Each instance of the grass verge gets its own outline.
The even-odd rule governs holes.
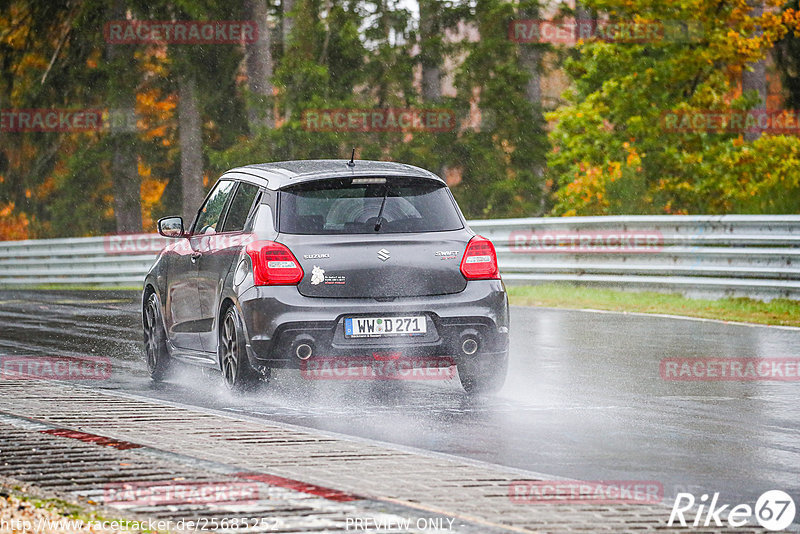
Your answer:
[[[148,521],[114,518],[109,518],[96,510],[56,498],[44,498],[24,492],[21,488],[4,485],[0,489],[0,517],[5,522],[3,532],[46,532],[54,534],[66,533],[95,534],[101,533],[106,534],[155,534],[160,531],[149,529]]]
[[[786,299],[776,299],[769,302],[764,302],[747,298],[726,298],[718,300],[692,299],[676,294],[668,294],[652,292],[630,292],[608,289],[580,287],[563,284],[546,284],[533,286],[508,286],[509,297],[511,305],[536,306],[577,309],[592,309],[616,311],[666,314],[731,321],[773,325],[796,326],[800,327],[800,302]]]
[[[564,284],[545,284],[533,286],[508,286],[510,304],[525,306],[540,306],[575,309],[593,309],[615,311],[666,314],[740,322],[800,327],[800,301],[777,299],[767,302],[746,298],[728,298],[717,300],[695,299],[684,297],[678,294],[669,294],[653,292],[630,292],[608,289],[581,287]],[[41,285],[31,289],[45,290],[106,291],[142,291],[139,287],[114,288],[88,285],[79,286]]]
[[[34,285],[8,286],[0,286],[0,290],[10,291],[15,290],[24,291],[26,290],[59,291],[142,291],[142,286],[119,286],[97,285],[87,284],[83,285],[77,284],[38,284]]]

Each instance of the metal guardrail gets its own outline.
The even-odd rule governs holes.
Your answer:
[[[731,215],[727,216],[622,216],[514,219],[470,221],[471,228],[494,242],[504,280],[510,284],[534,284],[557,282],[627,289],[679,292],[693,296],[747,296],[761,299],[782,298],[800,299],[800,216]],[[136,236],[116,236],[0,242],[0,286],[11,287],[93,285],[113,287],[139,287],[157,252],[167,240],[156,235],[144,234]]]
[[[616,216],[493,220],[471,222],[471,228],[494,241],[504,281],[510,284],[533,284],[556,282],[626,289],[677,292],[698,297],[745,296],[761,299],[783,298],[800,299],[800,216],[731,215],[727,216]]]
[[[168,240],[157,235],[144,234],[140,236],[110,236],[82,238],[32,240],[0,242],[0,286],[23,287],[54,285],[93,285],[113,287],[141,287],[146,273],[156,257],[159,244],[165,244]]]

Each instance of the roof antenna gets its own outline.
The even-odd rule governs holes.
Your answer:
[[[355,166],[354,159],[355,152],[355,148],[352,149],[351,160],[346,164],[351,168]]]

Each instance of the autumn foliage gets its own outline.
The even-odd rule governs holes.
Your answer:
[[[419,0],[425,24],[405,4],[372,0],[321,0],[214,2],[195,0],[133,0],[123,3],[100,0],[8,0],[0,14],[0,109],[100,109],[127,119],[121,129],[62,132],[14,132],[0,129],[0,240],[111,234],[128,224],[152,232],[158,217],[182,212],[188,183],[196,195],[230,167],[262,161],[345,157],[356,146],[358,158],[398,160],[428,168],[447,177],[467,218],[492,218],[555,215],[779,213],[800,213],[800,136],[764,131],[759,134],[711,129],[681,131],[664,126],[664,114],[747,112],[760,106],[761,96],[743,85],[742,78],[764,59],[770,64],[771,106],[800,101],[800,78],[797,73],[800,27],[797,1],[724,0],[584,0],[583,7],[604,23],[690,29],[682,39],[617,40],[593,36],[569,45],[521,42],[508,38],[511,22],[544,16],[543,3],[532,0]],[[105,40],[102,28],[111,20],[244,20],[260,9],[268,24],[259,43],[206,45],[112,44]],[[455,126],[444,131],[332,131],[308,128],[303,117],[323,109],[392,109],[445,109]],[[567,75],[568,89],[562,98],[544,102],[533,81],[554,73]],[[553,17],[575,17],[573,3],[549,4]],[[180,104],[191,100],[199,121],[184,120]],[[267,71],[259,93],[250,73]],[[192,135],[181,136],[187,123],[198,124]],[[254,61],[253,46],[259,44],[263,62]],[[181,161],[192,153],[194,166]],[[190,136],[192,150],[182,148]]]
[[[671,2],[648,0],[599,0],[586,3],[612,18],[641,21],[678,20],[701,25],[702,30],[691,41],[630,44],[589,41],[581,44],[577,53],[564,66],[574,82],[566,97],[568,103],[548,116],[556,125],[550,136],[553,148],[549,156],[550,171],[557,183],[554,213],[561,215],[594,215],[636,213],[800,213],[800,138],[763,132],[756,140],[746,141],[743,132],[705,130],[676,132],[663,127],[664,112],[703,113],[709,110],[749,110],[758,104],[757,95],[740,92],[742,72],[769,55],[776,42],[798,31],[800,17],[794,9],[781,10],[781,2],[769,0],[760,16],[745,0],[683,0]]]

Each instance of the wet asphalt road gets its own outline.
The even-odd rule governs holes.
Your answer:
[[[668,357],[788,357],[800,355],[800,330],[744,326],[656,317],[517,307],[512,309],[511,365],[507,384],[498,396],[482,399],[467,398],[456,381],[399,382],[307,381],[296,371],[282,371],[273,383],[250,396],[234,397],[225,392],[218,377],[187,368],[172,382],[160,385],[149,382],[142,359],[138,296],[128,292],[28,292],[4,291],[0,293],[0,355],[65,356],[92,355],[112,358],[112,378],[92,386],[404,445],[555,476],[586,480],[655,480],[662,483],[667,497],[684,490],[696,494],[719,491],[721,503],[751,502],[766,489],[781,489],[800,499],[800,382],[674,382],[660,378],[659,361]]]

